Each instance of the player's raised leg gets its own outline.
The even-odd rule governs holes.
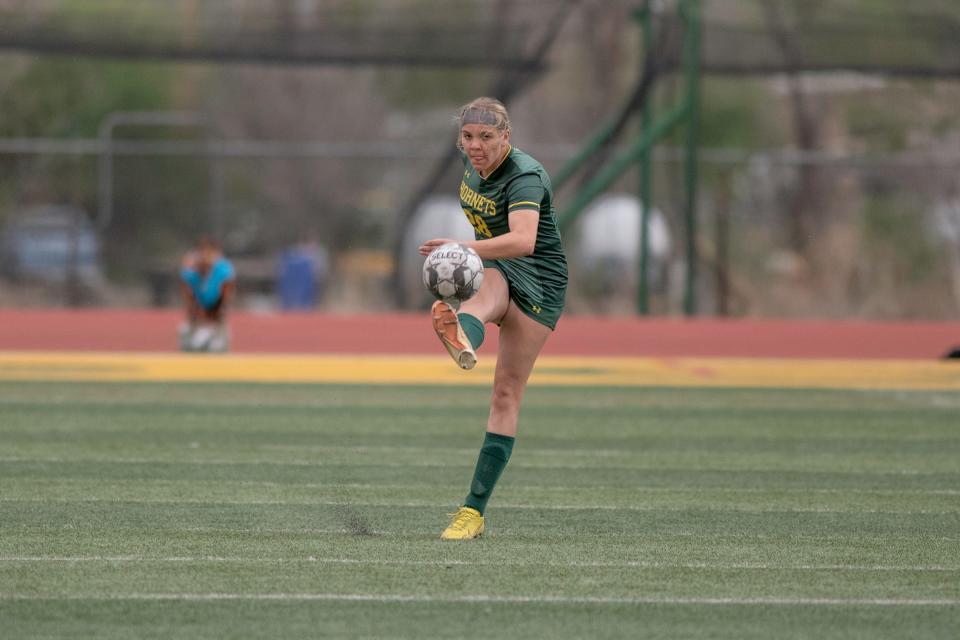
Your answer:
[[[485,270],[483,282],[477,294],[461,304],[459,312],[447,303],[442,301],[435,302],[431,309],[433,327],[439,339],[453,359],[464,370],[472,369],[477,363],[476,349],[482,344],[484,336],[484,323],[489,322],[498,322],[505,312],[509,301],[508,287],[500,272],[493,268]]]
[[[446,302],[438,300],[432,304],[431,313],[433,327],[439,339],[453,359],[462,369],[467,370],[471,369],[475,366],[477,361],[475,349],[461,326],[456,310]]]

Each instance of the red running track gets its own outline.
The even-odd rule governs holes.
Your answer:
[[[937,359],[960,344],[960,322],[890,322],[791,320],[738,320],[564,316],[545,348],[544,354],[567,355],[679,357],[683,356],[734,357]],[[426,313],[339,315],[316,313],[261,314],[236,312],[231,317],[232,351],[244,353],[352,353],[415,354],[440,352]],[[175,351],[178,310],[0,310],[0,350],[135,351]],[[482,350],[489,353],[496,347],[497,330],[490,328]]]

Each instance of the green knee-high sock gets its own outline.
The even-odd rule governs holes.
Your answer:
[[[472,346],[476,350],[480,347],[484,339],[485,330],[483,324],[479,319],[472,315],[467,313],[459,313],[458,318],[463,329]]]
[[[497,482],[510,457],[515,439],[514,437],[487,432],[483,441],[474,474],[470,489],[470,494],[465,498],[464,506],[474,508],[482,514]]]

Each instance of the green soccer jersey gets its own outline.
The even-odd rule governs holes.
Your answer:
[[[549,177],[540,163],[519,149],[511,147],[505,158],[486,179],[480,177],[464,155],[465,170],[460,187],[460,201],[464,213],[474,229],[476,239],[492,238],[509,232],[509,211],[529,209],[540,212],[535,248],[531,255],[512,258],[485,261],[485,266],[498,269],[508,282],[511,298],[526,314],[553,329],[563,309],[568,272],[554,210],[552,188]]]

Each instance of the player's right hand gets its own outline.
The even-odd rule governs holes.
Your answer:
[[[457,240],[446,238],[438,238],[425,241],[419,248],[420,255],[426,257],[436,248],[445,244],[457,242]]]

